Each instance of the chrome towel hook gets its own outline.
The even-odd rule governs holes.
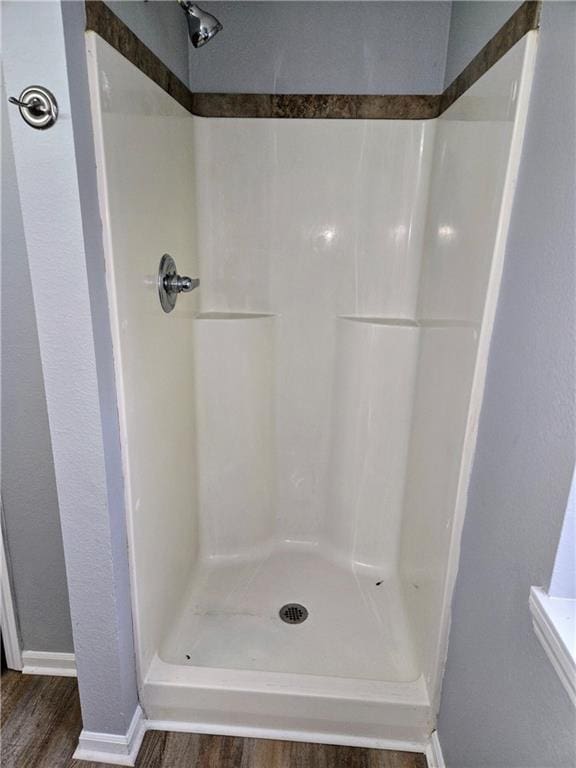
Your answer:
[[[51,127],[56,122],[58,115],[58,106],[54,95],[47,89],[41,86],[29,86],[23,90],[18,98],[14,97],[9,97],[8,101],[13,104],[19,107],[20,113],[25,122],[32,127],[38,129],[45,129]]]

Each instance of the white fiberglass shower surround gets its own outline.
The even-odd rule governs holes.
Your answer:
[[[200,118],[194,117],[93,32],[87,42],[122,435],[140,695],[146,715],[155,727],[421,749],[434,729],[468,481],[535,54],[536,32],[528,33],[438,119],[428,120],[327,120]],[[172,314],[162,312],[155,281],[162,254],[172,254],[181,273],[201,279],[199,289],[180,297]],[[305,605],[309,618],[296,626],[282,622],[278,610],[287,602]]]

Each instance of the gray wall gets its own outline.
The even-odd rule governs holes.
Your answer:
[[[190,88],[195,91],[273,93],[437,93],[442,91],[451,7],[450,2],[299,2],[277,0],[273,2],[207,2],[201,4],[219,18],[225,28],[208,45],[198,50],[190,49]]]
[[[448,48],[444,84],[448,86],[522,3],[515,0],[454,0],[452,7]]]
[[[2,109],[2,213],[1,345],[2,367],[1,419],[2,493],[6,531],[6,542],[12,567],[13,582],[22,643],[24,650],[72,652],[73,646],[54,468],[35,315],[19,197],[16,181],[10,132],[6,112]]]
[[[188,83],[188,35],[185,17],[183,12],[174,0],[111,0],[107,0],[106,4],[184,83]]]
[[[576,339],[574,214],[576,203],[576,92],[576,2],[550,2],[544,4],[536,72],[519,179],[508,242],[504,276],[490,356],[487,383],[463,537],[447,663],[439,719],[439,734],[448,768],[566,768],[576,764],[575,713],[567,695],[533,631],[528,606],[530,585],[548,586],[567,501],[575,457],[575,411],[574,382]]]

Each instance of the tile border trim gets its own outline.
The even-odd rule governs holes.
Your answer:
[[[376,95],[298,94],[237,94],[195,93],[193,114],[206,117],[237,117],[297,119],[427,119],[436,117],[439,113],[440,95]]]
[[[95,32],[195,116],[225,118],[340,119],[431,119],[439,116],[501,58],[517,42],[529,31],[538,28],[542,0],[526,0],[465,68],[441,94],[420,95],[270,94],[210,93],[193,93],[110,9],[102,0],[86,0],[86,30]]]

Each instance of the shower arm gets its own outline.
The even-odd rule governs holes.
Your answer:
[[[178,3],[185,12],[199,21],[201,17],[202,13],[196,4],[195,4],[189,0],[177,0]]]
[[[188,26],[190,40],[195,48],[201,47],[211,40],[217,33],[223,29],[222,25],[216,17],[201,8],[190,0],[177,0],[180,6],[185,13]]]

